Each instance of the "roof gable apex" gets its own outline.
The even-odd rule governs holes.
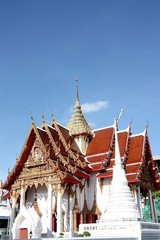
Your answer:
[[[14,166],[11,172],[8,173],[7,179],[4,183],[2,187],[6,189],[10,189],[10,187],[20,174],[23,168],[23,167],[27,160],[31,150],[34,144],[36,138],[38,139],[40,146],[44,155],[46,154],[45,146],[44,145],[41,137],[39,133],[39,130],[42,131],[39,129],[38,131],[38,129],[34,123],[33,121],[32,123],[28,133],[25,141],[23,146],[19,157],[16,157],[16,161]]]

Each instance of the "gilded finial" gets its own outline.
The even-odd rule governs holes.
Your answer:
[[[32,114],[32,110],[30,114],[30,116],[33,124],[33,122],[34,122]]]
[[[56,121],[55,121],[53,113],[51,114],[52,118],[52,124],[51,125],[55,127],[55,125],[57,125]]]
[[[54,116],[52,112],[51,117],[52,115],[52,122],[55,122]]]
[[[78,78],[76,78],[76,100],[79,100],[78,87]]]
[[[42,111],[42,121],[45,122],[44,113]]]

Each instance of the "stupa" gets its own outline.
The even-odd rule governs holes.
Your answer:
[[[92,239],[108,239],[112,240],[116,239],[139,240],[160,240],[160,223],[146,222],[140,218],[140,214],[137,203],[136,203],[134,197],[133,199],[132,193],[129,187],[125,172],[124,166],[122,163],[120,155],[118,139],[117,130],[118,123],[115,119],[115,163],[113,169],[113,175],[112,179],[111,190],[108,200],[107,208],[106,212],[102,215],[100,220],[93,224],[80,224],[79,229],[79,233],[86,231],[90,232]]]

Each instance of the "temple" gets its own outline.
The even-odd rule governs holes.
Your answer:
[[[9,171],[6,181],[3,184],[2,188],[8,190],[10,194],[11,209],[10,228],[10,235],[13,239],[24,238],[57,237],[63,234],[68,237],[72,237],[79,233],[79,224],[94,223],[109,216],[108,206],[113,204],[109,198],[111,187],[111,183],[114,166],[116,152],[115,131],[117,135],[117,139],[119,146],[120,161],[124,168],[128,186],[132,194],[137,207],[138,207],[138,213],[134,214],[134,218],[144,219],[143,209],[146,201],[149,201],[151,222],[158,222],[153,195],[153,192],[160,189],[159,180],[156,172],[146,127],[143,132],[136,135],[132,134],[131,125],[123,130],[118,130],[118,123],[115,130],[115,122],[110,126],[95,130],[91,129],[84,116],[80,105],[78,90],[78,81],[76,87],[76,98],[73,113],[66,127],[58,124],[52,115],[52,120],[50,124],[46,123],[44,117],[40,127],[36,126],[33,119],[26,139],[19,157],[16,158],[15,164],[11,172]]]

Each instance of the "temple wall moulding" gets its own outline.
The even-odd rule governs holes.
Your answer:
[[[34,184],[37,189],[38,185],[45,185],[47,188],[48,179],[47,175],[46,177],[36,178],[31,178],[29,179],[27,178],[23,180],[23,184],[25,191],[28,187],[32,187]],[[19,179],[17,179],[12,187],[12,189],[21,189],[21,180]]]

